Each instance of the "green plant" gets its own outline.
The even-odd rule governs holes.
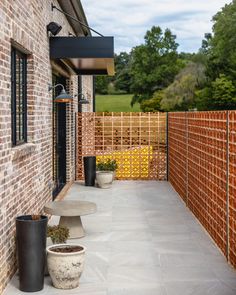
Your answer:
[[[47,237],[49,237],[51,238],[53,243],[56,244],[62,243],[66,243],[66,241],[69,237],[69,230],[68,228],[63,226],[58,225],[56,226],[48,226],[47,231]]]
[[[97,162],[97,170],[100,171],[113,171],[117,170],[118,166],[116,160],[108,159],[109,160],[102,162],[101,160],[98,164]]]

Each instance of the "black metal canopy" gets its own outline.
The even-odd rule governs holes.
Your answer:
[[[115,74],[114,63],[114,37],[90,37],[50,37],[50,60],[60,60],[72,69],[76,73],[80,75],[109,75],[111,76]]]

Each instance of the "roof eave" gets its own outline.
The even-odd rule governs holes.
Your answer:
[[[58,0],[58,2],[60,5],[63,11],[69,14],[75,18],[79,20],[88,26],[88,24],[86,16],[82,5],[80,0]],[[69,17],[65,16],[72,27],[74,31],[77,36],[91,36],[91,32],[89,29],[74,21]]]

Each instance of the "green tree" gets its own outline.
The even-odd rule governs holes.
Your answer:
[[[126,93],[130,93],[131,80],[130,69],[130,54],[129,54],[125,52],[121,52],[120,54],[116,56],[115,60],[116,68],[116,73],[114,85],[117,91],[123,92]]]
[[[212,38],[212,34],[210,33],[205,33],[205,39],[203,39],[202,44],[202,46],[199,51],[204,54],[208,54],[210,43],[210,42]]]
[[[218,109],[231,109],[236,107],[236,89],[232,81],[224,75],[222,73],[219,78],[218,78],[213,82],[212,83],[212,96],[213,100],[210,102]]]
[[[162,28],[153,26],[151,30],[147,32],[144,38],[145,39],[145,43],[134,48],[131,53],[131,89],[134,94],[132,101],[132,105],[136,102],[142,103],[141,102],[146,99],[150,99],[155,91],[163,89],[173,82],[175,76],[183,65],[181,61],[178,58],[176,38],[169,29],[166,29],[163,34]]]
[[[203,89],[197,92],[198,102],[197,100],[198,109],[203,110],[220,110],[235,109],[236,107],[236,89],[232,80],[231,80],[223,74],[221,74],[219,78],[215,78],[217,79],[211,83],[210,87],[206,87]]]
[[[236,29],[236,0],[233,0],[230,4],[226,4],[213,18],[213,33],[206,34],[200,51],[204,53],[207,57],[206,73],[207,81],[204,89],[197,92],[198,102],[200,109],[209,109],[213,110],[218,109],[228,109],[235,108],[236,86],[236,37],[235,33]]]
[[[205,68],[203,64],[199,63],[189,62],[184,69],[183,68],[175,78],[174,82],[167,87],[164,91],[163,98],[160,105],[163,110],[167,111],[178,110],[182,110],[184,111],[196,107],[195,100],[196,95],[195,94],[196,90],[200,88],[205,82],[205,73],[204,75]]]
[[[115,63],[115,67],[116,73],[114,77],[106,76],[97,76],[96,79],[96,92],[100,94],[111,94],[126,93],[130,93],[130,85],[131,81],[130,70],[130,54],[129,54],[125,52],[121,52],[119,55],[115,54],[115,58],[114,59]]]
[[[119,52],[121,53],[117,55],[116,53],[115,57],[116,71],[118,72],[122,70],[129,65],[130,59],[130,54],[126,52]]]
[[[211,103],[212,91],[211,87],[205,86],[207,87],[201,88],[203,89],[198,89],[195,93],[196,97],[195,102],[196,100],[196,106],[198,110],[214,110],[215,107],[211,107]]]
[[[107,94],[108,92],[108,86],[110,82],[109,79],[109,77],[105,76],[97,76],[96,79],[95,87],[96,91],[96,93],[101,94]]]
[[[224,74],[234,80],[236,79],[236,37],[235,33],[236,29],[236,0],[233,0],[230,4],[226,4],[224,8],[216,14],[213,18],[213,35],[208,37],[208,46],[207,53],[209,60],[208,64],[207,73],[213,82],[220,74]]]
[[[140,105],[142,111],[145,112],[152,112],[161,111],[161,102],[163,98],[163,91],[159,90],[161,91],[156,91],[151,99],[142,101]]]

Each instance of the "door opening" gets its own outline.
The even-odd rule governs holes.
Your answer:
[[[65,185],[66,183],[66,103],[54,103],[54,99],[59,93],[61,89],[58,86],[53,92],[53,185],[54,183],[53,192],[53,199],[55,199]],[[53,75],[53,85],[62,84],[66,87],[66,78],[59,76]]]

